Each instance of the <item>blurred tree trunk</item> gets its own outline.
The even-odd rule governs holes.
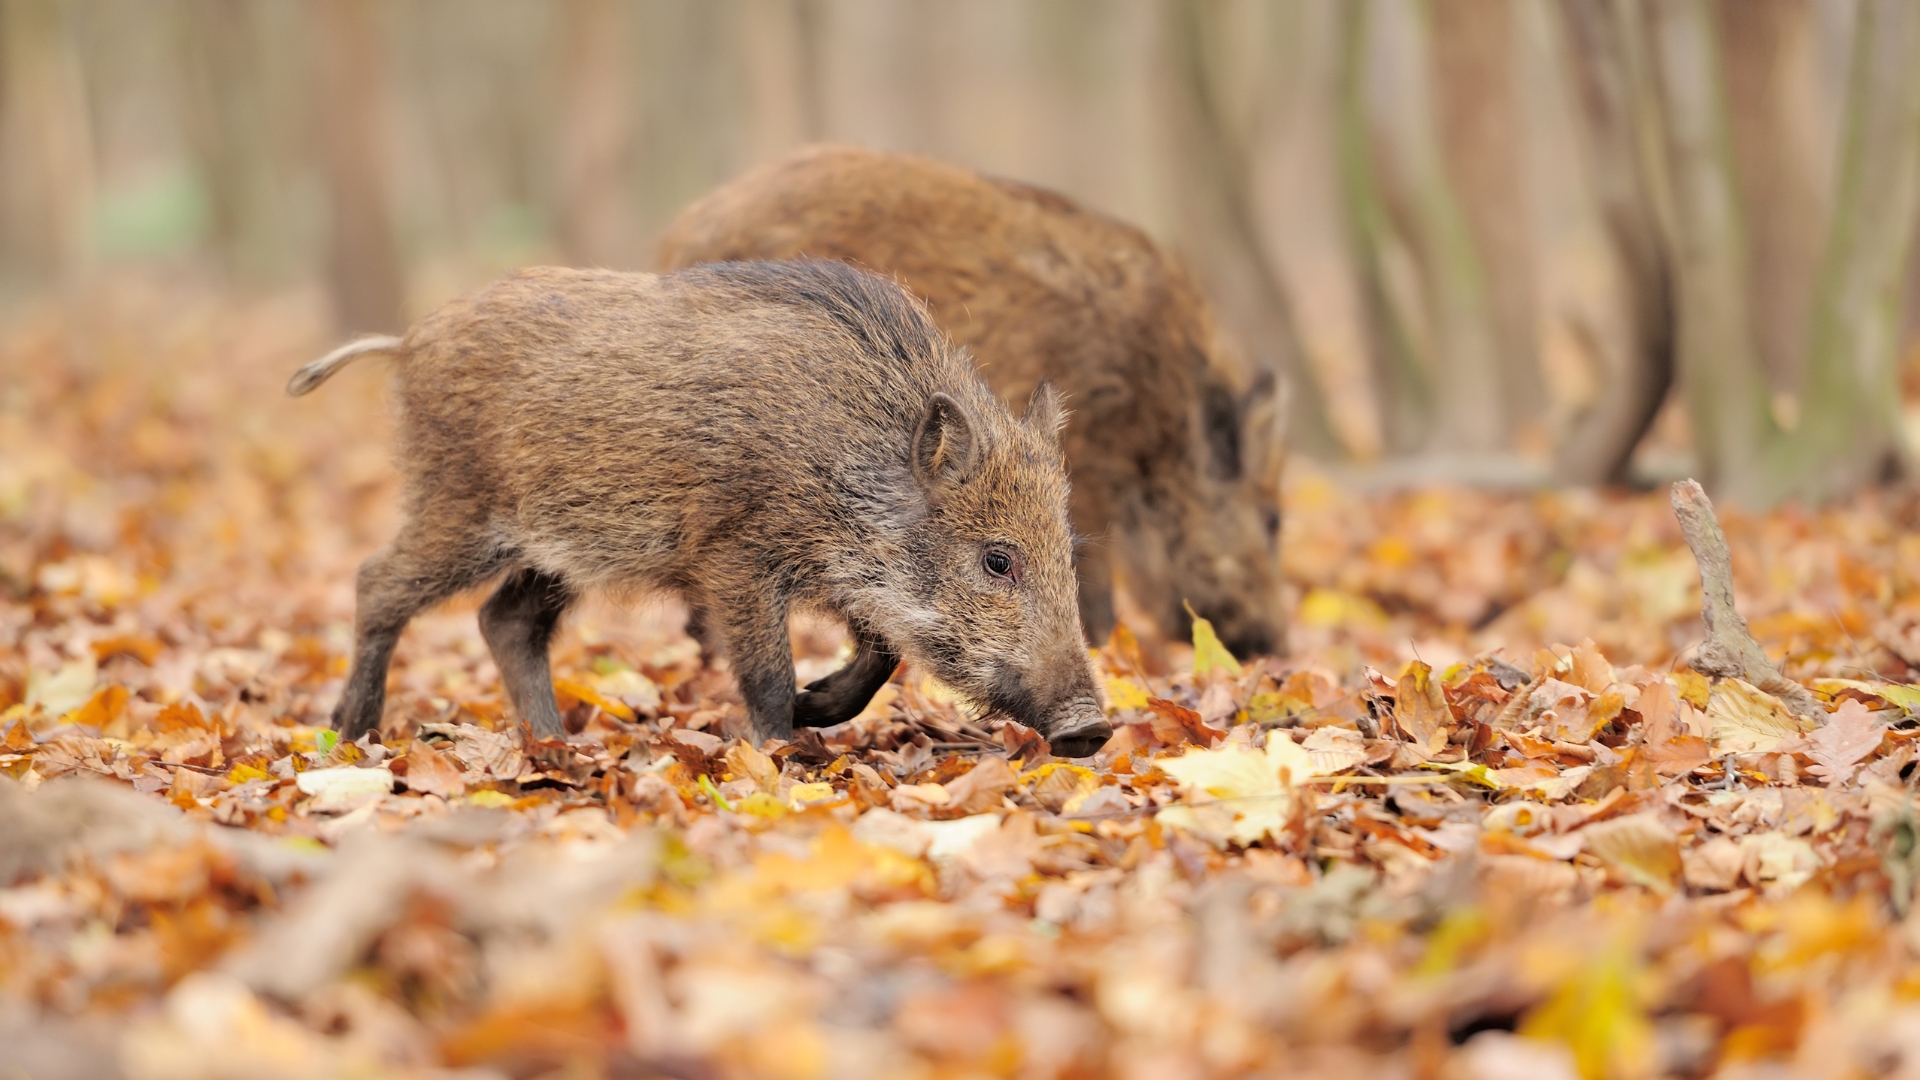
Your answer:
[[[1719,52],[1707,0],[1647,0],[1642,6],[1623,5],[1621,10],[1645,45],[1648,58],[1644,73],[1658,107],[1655,113],[1663,169],[1653,177],[1673,276],[1678,318],[1677,357],[1701,470],[1708,485],[1742,499],[1763,498],[1753,470],[1779,432],[1771,417],[1768,387],[1755,343],[1749,303],[1749,246],[1740,212],[1740,195],[1730,143]]]
[[[1398,241],[1379,179],[1366,90],[1372,6],[1364,0],[1342,5],[1341,86],[1339,95],[1338,148],[1345,206],[1359,278],[1365,330],[1373,359],[1372,373],[1386,449],[1393,454],[1417,450],[1430,428],[1431,388],[1422,358],[1428,344],[1425,323],[1410,283],[1399,291],[1398,304],[1389,283],[1396,265],[1403,279],[1411,275],[1411,257]]]
[[[287,195],[292,147],[299,136],[288,132],[287,118],[300,112],[292,91],[277,69],[286,59],[265,24],[275,12],[250,0],[187,0],[181,13],[183,109],[186,133],[211,205],[211,241],[229,280],[267,279],[290,267],[290,253],[295,249],[294,214]]]
[[[556,217],[562,254],[574,265],[633,267],[644,262],[637,251],[630,208],[633,112],[629,103],[633,90],[624,74],[632,66],[624,48],[632,29],[618,0],[567,0],[562,14],[562,86],[559,137],[560,203]]]
[[[1899,361],[1900,296],[1920,205],[1920,21],[1920,7],[1909,0],[1864,0],[1858,16],[1836,195],[1811,314],[1812,329],[1801,421],[1773,450],[1743,487],[1760,487],[1770,497],[1824,498],[1889,478],[1913,464],[1902,436]]]
[[[1725,82],[1729,136],[1748,243],[1748,292],[1755,347],[1776,401],[1800,383],[1806,364],[1814,290],[1822,257],[1822,227],[1830,210],[1819,174],[1833,159],[1832,141],[1821,137],[1818,115],[1820,86],[1815,65],[1814,11],[1810,0],[1741,0],[1736,4],[1716,4],[1712,9]]]
[[[1518,29],[1512,0],[1429,0],[1427,7],[1441,157],[1452,189],[1456,191],[1485,285],[1485,311],[1498,364],[1498,403],[1503,412],[1501,428],[1511,435],[1531,432],[1535,441],[1544,441],[1544,394],[1539,357],[1540,320],[1536,309],[1537,280],[1530,247],[1536,223],[1531,212],[1526,164],[1527,134],[1518,96]]]
[[[1673,383],[1676,329],[1671,284],[1650,177],[1664,169],[1663,149],[1652,136],[1659,129],[1643,68],[1648,59],[1638,41],[1628,35],[1616,0],[1570,0],[1561,8],[1582,122],[1584,165],[1594,187],[1610,246],[1624,289],[1626,361],[1603,381],[1599,402],[1565,435],[1556,452],[1556,473],[1564,479],[1585,484],[1626,482],[1633,450],[1653,422]]]
[[[389,202],[388,165],[385,143],[388,119],[387,85],[382,45],[372,0],[310,0],[308,7],[315,37],[321,162],[330,200],[328,283],[339,328],[346,333],[399,330],[403,325],[404,288]]]
[[[1257,365],[1280,374],[1291,383],[1290,441],[1296,448],[1321,456],[1337,456],[1341,449],[1329,423],[1321,388],[1305,364],[1289,300],[1276,268],[1262,246],[1252,193],[1253,165],[1245,133],[1236,129],[1217,81],[1224,6],[1204,0],[1169,0],[1162,14],[1171,130],[1177,149],[1179,204],[1187,216],[1182,226],[1209,290],[1227,320],[1245,335]]]
[[[747,163],[771,161],[802,143],[820,138],[824,125],[818,82],[818,6],[805,0],[745,0],[734,27],[746,84],[744,127]]]
[[[1896,472],[1905,454],[1900,426],[1898,348],[1899,295],[1920,198],[1920,14],[1908,0],[1864,0],[1856,22],[1837,183],[1817,279],[1801,274],[1796,287],[1811,294],[1806,337],[1782,346],[1800,350],[1805,366],[1797,422],[1783,429],[1771,407],[1765,355],[1754,340],[1762,325],[1780,331],[1751,310],[1773,294],[1754,287],[1754,247],[1743,219],[1721,57],[1710,8],[1703,0],[1650,0],[1641,8],[1622,6],[1629,20],[1643,13],[1666,162],[1664,223],[1675,276],[1680,317],[1679,355],[1696,445],[1708,481],[1736,499],[1763,506],[1791,496],[1817,500],[1845,493]],[[1773,168],[1766,156],[1756,155],[1750,168]],[[1752,213],[1781,212],[1770,205]]]
[[[1511,445],[1506,381],[1488,295],[1487,275],[1471,222],[1449,171],[1434,96],[1433,45],[1427,7],[1372,2],[1351,4],[1350,79],[1343,140],[1348,192],[1356,224],[1356,242],[1371,304],[1381,320],[1373,335],[1380,350],[1390,445],[1397,450],[1481,453],[1505,451]]]
[[[0,275],[39,285],[69,277],[86,262],[94,191],[94,158],[85,84],[66,21],[66,4],[59,0],[0,0]]]

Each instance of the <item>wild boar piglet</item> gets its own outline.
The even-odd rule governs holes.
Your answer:
[[[1274,374],[1246,361],[1216,325],[1212,309],[1182,264],[1133,226],[1083,208],[1059,194],[924,158],[851,147],[818,145],[749,172],[689,206],[668,229],[659,252],[663,268],[737,259],[834,258],[893,276],[928,305],[936,323],[970,351],[992,388],[1008,403],[1025,399],[1042,380],[1059,387],[1072,414],[1062,436],[1072,483],[1072,523],[1085,540],[1076,553],[1082,622],[1097,644],[1113,629],[1115,580],[1166,634],[1187,637],[1190,611],[1211,620],[1227,645],[1240,655],[1284,651],[1286,621],[1278,550],[1281,522],[1280,484],[1285,458],[1285,394]]]
[[[562,734],[548,666],[548,643],[566,606],[585,591],[678,593],[699,616],[705,640],[730,658],[757,741],[853,717],[906,658],[980,705],[1033,726],[1065,757],[1092,753],[1109,734],[1078,618],[1058,396],[1043,385],[1017,420],[981,382],[966,353],[943,337],[919,303],[890,281],[837,262],[714,263],[667,276],[542,268],[515,273],[426,317],[404,336],[355,341],[300,370],[287,389],[303,395],[355,357],[383,353],[397,358],[398,460],[404,479],[404,523],[391,545],[360,567],[353,666],[332,722],[349,739],[379,725],[391,651],[411,616],[450,595],[503,575],[479,620],[516,713],[542,738]],[[798,607],[844,619],[856,648],[846,667],[797,690],[787,618]]]

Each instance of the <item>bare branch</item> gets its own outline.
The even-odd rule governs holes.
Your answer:
[[[1671,503],[1686,541],[1698,564],[1702,585],[1702,617],[1708,637],[1691,662],[1697,671],[1716,677],[1739,678],[1782,700],[1796,715],[1824,724],[1827,714],[1813,694],[1804,687],[1780,674],[1759,646],[1735,606],[1729,549],[1710,501],[1700,484],[1690,479],[1673,485]]]

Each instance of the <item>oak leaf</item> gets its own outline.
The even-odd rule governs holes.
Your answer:
[[[1879,748],[1887,728],[1856,700],[1848,699],[1834,712],[1826,725],[1806,737],[1812,748],[1809,754],[1816,762],[1808,771],[1827,781],[1830,786],[1844,784],[1851,778],[1862,762]]]

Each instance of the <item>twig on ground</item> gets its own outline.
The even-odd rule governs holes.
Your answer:
[[[1817,723],[1825,723],[1826,713],[1814,695],[1802,685],[1784,677],[1769,660],[1735,607],[1730,556],[1725,538],[1706,492],[1692,479],[1675,483],[1670,500],[1686,541],[1697,562],[1702,585],[1702,618],[1708,637],[1697,650],[1691,666],[1704,674],[1725,678],[1739,678],[1780,699],[1794,714]]]

